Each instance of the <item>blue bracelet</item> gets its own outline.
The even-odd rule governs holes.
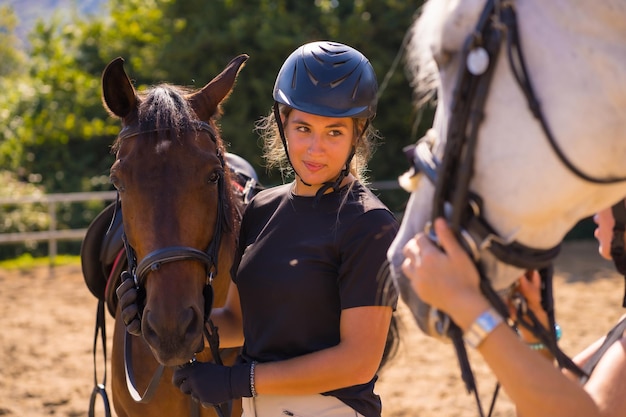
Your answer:
[[[541,350],[546,349],[546,345],[540,342],[538,343],[529,343],[528,345],[531,350]],[[555,329],[556,339],[558,342],[561,338],[562,334],[562,330],[560,326],[556,323],[555,324]]]

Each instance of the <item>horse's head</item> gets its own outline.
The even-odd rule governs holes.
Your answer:
[[[233,209],[224,158],[224,146],[214,118],[220,114],[220,103],[230,94],[239,70],[248,57],[242,54],[231,61],[225,69],[202,89],[191,91],[167,84],[158,85],[141,94],[136,92],[124,69],[122,58],[114,59],[104,70],[102,81],[104,106],[114,115],[121,118],[123,127],[113,147],[117,157],[110,171],[111,180],[119,193],[130,267],[141,290],[146,295],[142,316],[142,332],[156,359],[164,365],[177,365],[187,361],[203,348],[203,328],[206,316],[210,310],[213,296],[212,277],[227,284],[219,286],[227,289],[234,245]],[[223,300],[225,292],[214,296]]]
[[[412,27],[407,52],[408,71],[421,105],[434,94],[437,104],[433,127],[419,143],[413,156],[421,171],[411,179],[413,189],[400,230],[388,253],[392,271],[404,299],[411,308],[422,330],[432,334],[429,321],[432,311],[418,299],[401,271],[404,244],[417,233],[425,230],[435,214],[446,215],[496,291],[506,291],[525,269],[548,264],[557,252],[553,250],[578,220],[612,204],[626,194],[626,143],[623,139],[626,125],[623,109],[626,104],[626,27],[623,23],[626,11],[617,1],[578,1],[576,7],[537,0],[518,2],[495,2],[495,12],[485,12],[485,5],[494,7],[494,2],[483,0],[463,1],[430,0],[425,6],[420,17]],[[485,24],[493,34],[510,22],[515,9],[518,39],[506,37],[516,34],[511,26],[499,33],[502,43],[481,30]],[[543,121],[531,112],[533,94]],[[448,147],[453,137],[457,142],[456,149]],[[516,50],[522,50],[524,69]],[[586,25],[575,24],[584,15]],[[484,73],[491,74],[487,82],[482,82]],[[495,15],[501,6],[505,14]]]

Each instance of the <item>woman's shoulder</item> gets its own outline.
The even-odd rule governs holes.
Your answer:
[[[251,204],[257,205],[266,203],[273,200],[280,199],[287,197],[290,195],[291,184],[281,184],[283,185],[272,186],[264,189],[258,192],[251,201]]]
[[[355,198],[353,199],[361,205],[364,213],[372,211],[377,211],[381,210],[384,212],[386,212],[393,217],[391,210],[387,207],[371,189],[357,181],[352,189],[352,193]],[[378,213],[379,216],[387,216],[386,214]]]
[[[362,229],[368,230],[374,234],[378,233],[383,230],[395,235],[399,227],[399,223],[395,216],[381,200],[367,187],[357,182],[351,190],[351,194],[350,203],[346,205],[352,208],[340,211],[340,216],[344,226],[349,230]]]

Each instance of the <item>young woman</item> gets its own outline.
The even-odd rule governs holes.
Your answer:
[[[239,250],[226,305],[212,312],[211,318],[218,328],[222,347],[243,345],[240,363],[232,367],[199,362],[175,371],[173,383],[206,406],[243,397],[244,416],[353,416],[380,417],[382,401],[374,392],[376,376],[386,344],[395,297],[383,297],[384,284],[379,277],[389,246],[399,228],[394,216],[361,181],[376,136],[370,124],[375,115],[377,100],[377,81],[372,67],[365,56],[351,47],[336,42],[312,42],[299,47],[285,61],[277,77],[274,89],[274,111],[257,125],[265,142],[265,156],[269,164],[294,173],[293,182],[262,191],[251,200],[244,213],[240,233]]]
[[[404,251],[406,258],[402,268],[415,290],[424,301],[446,313],[466,332],[479,318],[487,324],[477,348],[515,404],[520,416],[580,417],[622,417],[626,408],[626,339],[623,335],[607,349],[583,386],[570,372],[563,373],[553,365],[548,351],[532,351],[527,344],[536,342],[531,335],[524,333],[521,338],[507,326],[500,322],[500,317],[491,309],[489,303],[479,290],[479,276],[471,260],[460,246],[444,220],[440,218],[435,221],[435,230],[443,251],[435,247],[426,236],[420,234],[406,244]],[[594,220],[598,226],[594,235],[598,239],[600,255],[611,260],[611,242],[613,237],[615,220],[610,207],[596,214]],[[541,309],[539,295],[539,276],[530,272],[520,280],[518,291],[527,299],[529,307],[546,323],[547,318]],[[582,368],[603,342],[602,338],[575,357],[574,362]]]

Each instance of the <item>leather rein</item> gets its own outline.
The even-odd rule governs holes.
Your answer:
[[[538,269],[542,278],[542,305],[549,318],[549,330],[542,325],[522,301],[518,303],[518,324],[532,331],[551,352],[561,368],[567,368],[586,381],[590,369],[581,370],[557,345],[552,292],[552,263],[560,250],[560,245],[547,249],[532,248],[516,241],[508,243],[501,237],[482,215],[482,202],[479,196],[470,191],[470,181],[473,174],[474,155],[478,139],[478,131],[484,116],[484,109],[497,59],[504,42],[510,68],[517,83],[527,100],[530,111],[538,121],[554,152],[565,166],[578,177],[591,183],[608,184],[625,181],[626,177],[594,177],[583,172],[567,158],[558,144],[548,124],[532,85],[526,66],[519,35],[514,0],[488,0],[480,16],[474,31],[468,36],[463,46],[461,61],[463,65],[457,76],[443,157],[440,161],[431,151],[435,141],[432,130],[416,144],[405,148],[405,152],[413,164],[413,174],[422,173],[435,185],[432,218],[445,217],[459,240],[478,268],[481,278],[481,290],[500,314],[508,319],[510,315],[507,307],[493,287],[479,264],[482,250],[488,250],[500,261],[524,269]],[[454,345],[459,361],[462,377],[469,392],[474,392],[480,416],[484,415],[462,337],[461,329],[443,313],[438,311],[429,318],[438,322],[429,327],[444,330]],[[436,242],[431,222],[426,227],[429,236]],[[489,412],[491,416],[499,387],[497,385]]]
[[[226,211],[224,205],[226,195],[224,175],[218,178],[218,196],[217,215],[214,234],[208,248],[204,251],[192,247],[182,246],[171,246],[157,249],[149,253],[138,263],[135,250],[129,243],[125,234],[121,234],[128,262],[128,272],[131,276],[139,293],[145,292],[143,285],[149,273],[158,270],[163,264],[189,260],[197,261],[205,265],[206,271],[206,281],[203,293],[205,301],[204,312],[204,322],[209,326],[203,326],[204,336],[207,340],[215,363],[223,365],[219,351],[219,338],[217,329],[209,318],[213,303],[213,293],[212,282],[218,271],[218,256]],[[132,337],[125,331],[124,340],[124,355],[125,373],[128,391],[135,402],[147,403],[153,398],[164,370],[164,365],[159,364],[142,395],[136,387],[132,363]],[[118,140],[130,139],[142,134],[159,132],[168,129],[157,129],[141,132],[137,126],[125,126],[118,136]],[[213,128],[207,123],[203,121],[195,121],[193,130],[207,132],[213,142],[217,145],[217,138]],[[230,404],[215,404],[214,408],[219,417],[224,417],[230,415]],[[200,413],[200,404],[191,398],[190,403],[191,417],[198,417]],[[224,156],[217,146],[217,154],[222,167],[226,167]],[[116,209],[119,207],[119,194]],[[196,361],[194,357],[190,362]],[[140,306],[140,315],[142,310]]]

